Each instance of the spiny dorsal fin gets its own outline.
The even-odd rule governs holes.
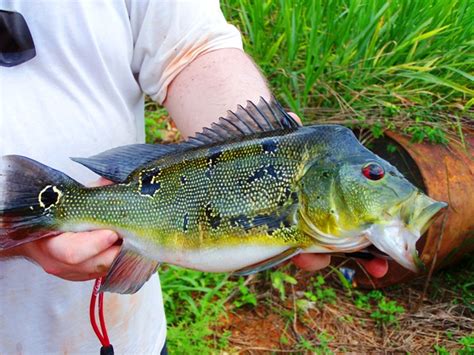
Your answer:
[[[210,128],[204,128],[202,132],[198,133],[193,137],[188,139],[183,145],[187,145],[191,147],[195,147],[228,141],[232,141],[241,138],[264,132],[270,132],[282,130],[294,130],[301,126],[291,117],[273,97],[269,103],[261,96],[257,105],[248,100],[246,107],[239,105],[236,111],[229,111],[225,117],[220,117],[218,122],[212,124]]]
[[[212,124],[210,128],[204,128],[202,132],[198,133],[184,142],[177,144],[164,145],[156,144],[135,144],[114,148],[88,158],[71,158],[72,160],[81,164],[98,174],[114,182],[124,182],[131,173],[137,169],[167,155],[185,151],[191,149],[237,140],[260,133],[297,129],[300,125],[290,116],[274,98],[268,103],[262,96],[258,104],[248,101],[246,107],[239,105],[235,112],[229,111],[227,116],[219,118],[218,122]]]

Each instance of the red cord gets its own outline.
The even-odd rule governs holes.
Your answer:
[[[98,294],[102,282],[102,278],[98,278],[95,282],[92,293],[91,297],[89,313],[91,325],[96,335],[103,347],[107,347],[110,346],[110,343],[107,332],[103,312],[103,293]],[[98,309],[100,325],[100,330],[97,324],[95,314],[95,308],[96,304],[97,296],[99,296]]]
[[[99,294],[99,300],[98,305],[99,319],[103,337],[104,343],[105,341],[105,346],[109,346],[110,344],[105,322],[103,310],[103,304],[104,294],[103,292]]]

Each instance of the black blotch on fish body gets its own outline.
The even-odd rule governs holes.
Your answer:
[[[157,181],[153,182],[154,177],[159,174],[159,171],[152,171],[150,172],[146,172],[142,174],[141,179],[141,184],[140,193],[144,195],[146,195],[153,196],[157,190],[158,191],[161,187],[161,182]]]
[[[298,195],[294,190],[293,192],[289,186],[285,187],[285,188],[283,197],[279,199],[278,204],[280,206],[286,205],[284,204],[288,202],[288,201],[292,203],[297,203],[298,201]]]
[[[254,181],[262,178],[265,176],[266,168],[264,167],[257,169],[247,180],[248,183],[250,183]]]
[[[205,210],[205,214],[210,226],[214,229],[218,228],[221,223],[221,218],[222,220],[220,213],[213,213],[212,209],[211,204],[207,204]]]
[[[184,185],[186,184],[187,180],[186,181],[186,176],[184,175],[183,174],[180,178],[181,183]]]
[[[252,224],[256,227],[264,225],[267,226],[267,234],[271,235],[277,230],[283,228],[287,228],[291,226],[291,224],[288,220],[288,213],[278,214],[272,213],[267,215],[256,215],[253,219]]]
[[[257,180],[261,179],[266,175],[268,175],[274,178],[277,178],[278,176],[277,172],[274,166],[272,165],[267,165],[256,170],[252,175],[247,178],[247,183],[251,183]]]
[[[297,192],[294,192],[294,190],[291,194],[291,200],[293,203],[297,203],[298,201],[298,196]]]
[[[210,153],[209,156],[207,158],[207,164],[209,168],[213,168],[216,164],[218,160],[221,156],[223,153],[221,150],[217,149],[213,150],[208,152]]]
[[[277,149],[277,143],[275,140],[271,139],[267,139],[262,142],[262,148],[265,153],[275,153]]]
[[[183,218],[183,231],[187,232],[186,231],[188,230],[189,222],[189,215],[190,214],[186,213]]]
[[[58,202],[59,198],[59,192],[54,190],[54,186],[48,186],[48,187],[41,191],[40,195],[39,196],[39,200],[42,204],[43,206],[41,207],[45,208],[48,208],[54,205]]]
[[[274,178],[277,178],[278,176],[274,166],[272,165],[268,165],[266,170],[267,174]]]
[[[205,172],[205,175],[209,180],[212,176],[212,172],[223,152],[219,149],[214,148],[209,150],[209,154],[207,158],[206,157],[206,162],[207,168]]]
[[[249,219],[246,215],[242,214],[235,217],[231,217],[230,219],[230,223],[232,227],[243,227],[246,231],[252,227],[252,226],[250,223]]]

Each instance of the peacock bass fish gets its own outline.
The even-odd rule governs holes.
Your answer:
[[[208,272],[232,272],[248,274],[272,267],[299,253],[324,253],[355,252],[373,245],[408,269],[417,270],[416,242],[445,203],[432,200],[401,175],[397,169],[361,145],[350,129],[337,125],[300,126],[273,98],[270,103],[261,98],[258,104],[248,102],[183,143],[168,145],[136,144],[115,148],[89,158],[72,159],[116,184],[102,187],[85,187],[64,174],[28,158],[15,155],[3,156],[0,177],[0,249],[6,249],[41,238],[53,236],[67,231],[76,232],[107,228],[116,231],[123,239],[121,251],[108,272],[100,291],[131,293],[137,292],[163,262]]]

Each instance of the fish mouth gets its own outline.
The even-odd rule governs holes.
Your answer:
[[[400,215],[386,223],[373,225],[364,232],[365,236],[377,249],[386,254],[402,266],[414,272],[418,272],[425,267],[419,257],[416,247],[416,243],[436,218],[441,210],[448,205],[443,202],[435,201],[421,192],[417,192],[405,202],[400,210]]]

